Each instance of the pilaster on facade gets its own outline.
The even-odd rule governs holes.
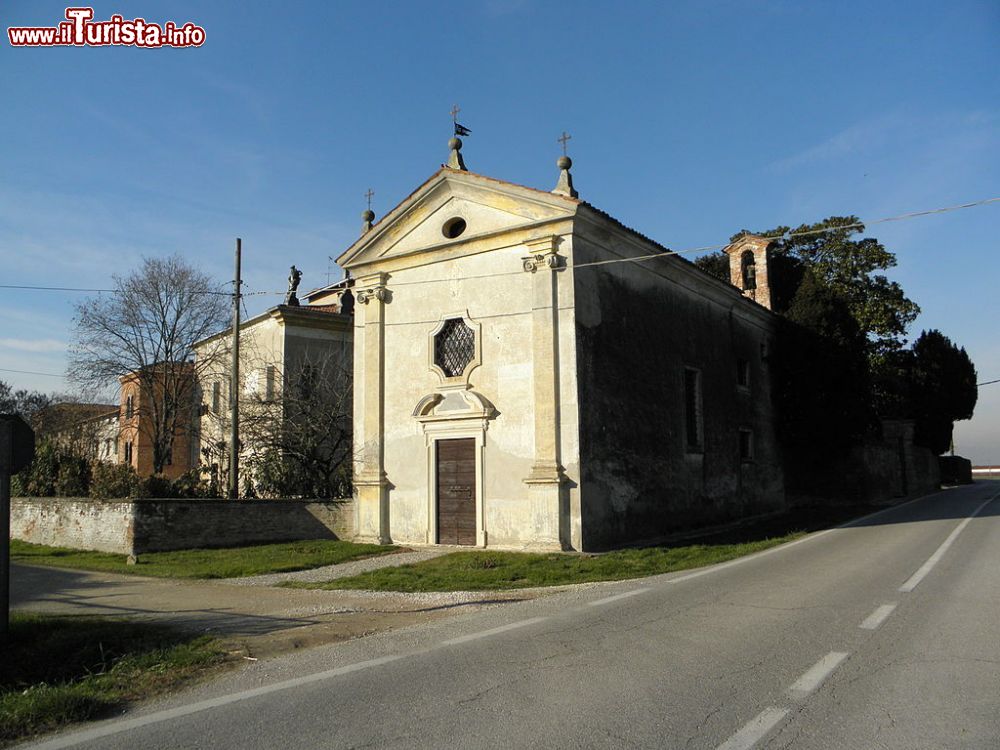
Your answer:
[[[391,543],[389,515],[389,482],[385,471],[384,452],[385,378],[385,306],[390,297],[386,286],[387,274],[377,273],[357,279],[355,296],[363,311],[364,321],[363,383],[355,383],[355,388],[361,387],[365,404],[361,445],[355,445],[361,456],[360,470],[354,482],[357,489],[357,529],[359,538],[376,540],[383,544]]]
[[[564,547],[568,541],[562,539],[566,477],[560,454],[560,433],[559,380],[560,376],[558,316],[558,272],[564,265],[564,260],[558,253],[559,237],[553,235],[525,243],[530,254],[522,259],[524,271],[532,275],[532,323],[534,419],[534,458],[529,474],[523,480],[529,487],[529,495],[532,503],[536,538],[539,543],[556,548]]]

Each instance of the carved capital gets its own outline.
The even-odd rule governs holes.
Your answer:
[[[539,268],[544,266],[554,270],[561,266],[562,258],[553,251],[552,252],[532,255],[522,258],[524,271],[532,273],[536,272]]]
[[[360,303],[366,305],[373,299],[383,303],[387,301],[387,290],[383,285],[359,290],[357,290],[355,299]]]

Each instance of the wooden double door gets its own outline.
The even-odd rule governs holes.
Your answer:
[[[437,514],[437,540],[439,544],[472,545],[477,544],[476,525],[476,442],[474,438],[436,440]]]

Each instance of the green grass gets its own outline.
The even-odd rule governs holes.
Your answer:
[[[600,554],[532,553],[482,551],[456,552],[419,563],[377,570],[355,576],[319,583],[287,582],[280,585],[294,588],[357,589],[410,592],[503,590],[637,578],[715,564],[764,550],[796,539],[811,531],[828,527],[858,516],[873,509],[863,506],[844,506],[829,508],[803,508],[705,535],[688,543],[625,549]]]
[[[480,551],[456,552],[419,563],[384,569],[324,583],[287,582],[283,586],[332,589],[362,589],[411,592],[442,591],[496,590],[629,579],[714,564],[766,549],[802,536],[802,531],[783,536],[750,543],[722,545],[692,545],[669,548],[655,547],[623,550],[597,555],[553,553],[548,554]]]
[[[164,625],[86,617],[65,617],[15,612],[12,616],[9,638],[0,647],[0,746],[75,722],[105,717],[131,702],[168,691],[217,669],[227,659],[216,643],[208,636],[193,636]]]
[[[232,548],[198,549],[140,554],[136,565],[128,565],[124,555],[50,547],[11,540],[11,560],[19,563],[158,577],[201,579],[229,578],[308,569],[398,551],[398,547],[353,543],[335,540],[315,540]]]

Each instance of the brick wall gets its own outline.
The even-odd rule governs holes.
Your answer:
[[[128,501],[98,501],[74,498],[32,498],[14,497],[11,501],[11,538],[37,544],[127,554],[132,553],[133,503]]]
[[[130,501],[104,501],[76,498],[12,498],[11,538],[38,544],[128,554],[205,547],[226,547],[262,543],[324,538],[350,539],[353,532],[353,501],[331,502],[287,500],[275,501],[176,500],[145,499]]]

